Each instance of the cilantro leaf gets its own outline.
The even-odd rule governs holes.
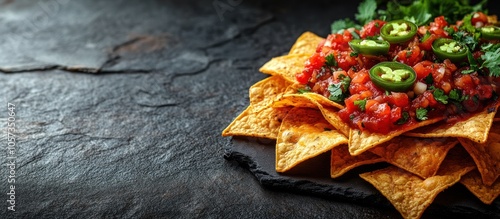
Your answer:
[[[344,101],[345,97],[345,95],[344,95],[341,87],[342,87],[341,83],[334,83],[330,85],[329,84],[328,90],[330,93],[329,99],[333,101],[338,103],[342,103]]]
[[[330,54],[326,56],[325,59],[326,60],[325,64],[329,67],[337,67],[338,65],[338,64],[334,56],[332,55],[334,54]]]
[[[484,61],[483,62],[480,68],[487,68],[489,71],[490,76],[499,77],[500,77],[500,44],[489,44],[482,46],[482,51],[485,53],[480,58]]]
[[[474,51],[478,45],[479,43],[479,36],[472,33],[465,32],[463,29],[452,34],[453,39],[462,43],[468,46],[470,50],[470,51]]]
[[[354,105],[358,106],[358,107],[361,111],[365,111],[366,107],[367,100],[365,99],[361,100],[358,100],[354,101]]]
[[[404,124],[409,121],[410,117],[409,113],[405,111],[406,112],[402,112],[402,116],[401,118],[397,120],[395,124],[397,125],[401,125]]]
[[[306,87],[299,88],[298,87],[297,92],[300,94],[312,92],[310,87],[308,86],[304,86]]]
[[[335,102],[339,103],[343,103],[344,99],[349,95],[349,92],[350,78],[346,76],[338,78],[342,81],[339,82],[330,84],[327,89],[330,92],[329,99]]]
[[[449,99],[454,101],[461,102],[467,99],[468,99],[466,95],[465,97],[462,93],[464,93],[459,89],[454,89],[450,91],[449,95]]]
[[[374,0],[366,0],[359,4],[358,9],[358,13],[355,14],[355,17],[358,22],[364,25],[365,24],[377,17],[376,16],[377,2]]]
[[[427,112],[427,109],[423,108],[419,108],[417,109],[416,110],[416,118],[419,120],[424,121],[422,120],[426,120],[428,119],[427,114],[428,110]]]
[[[445,92],[441,89],[438,88],[433,91],[433,95],[436,100],[437,101],[443,104],[448,104],[448,96],[444,93]]]
[[[412,22],[420,26],[431,22],[433,17],[444,16],[448,23],[456,23],[456,21],[461,20],[465,15],[473,13],[473,12],[482,11],[483,7],[487,2],[487,0],[483,0],[475,5],[470,5],[470,1],[466,0],[462,0],[458,1],[454,0],[416,0],[414,1],[377,1],[382,3],[387,2],[384,10],[379,10],[378,13],[380,19],[389,21],[392,20],[404,19]]]

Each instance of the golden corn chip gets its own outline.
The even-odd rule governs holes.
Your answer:
[[[320,42],[324,40],[324,38],[322,38],[311,32],[305,32],[298,38],[294,44],[289,52],[289,54],[311,54],[315,53],[317,47]]]
[[[409,126],[403,129],[392,131],[387,134],[373,133],[368,131],[364,131],[351,129],[349,135],[349,151],[353,156],[358,155],[366,151],[392,139],[406,132],[420,127],[429,125],[437,122],[442,120],[440,117],[435,119],[431,119],[423,121],[411,126]]]
[[[500,175],[500,134],[494,132],[490,132],[488,139],[485,143],[477,143],[470,140],[469,139],[459,138],[460,142],[474,160],[482,177],[483,183],[488,186],[492,185]],[[500,124],[495,123],[493,129],[493,130],[497,130],[499,128]]]
[[[498,180],[494,182],[491,186],[484,185],[480,173],[476,170],[470,172],[461,178],[460,183],[462,183],[467,189],[484,203],[490,205],[500,194],[500,181]]]
[[[488,137],[488,133],[494,118],[497,108],[497,107],[486,109],[486,110],[463,121],[460,121],[452,125],[445,122],[440,123],[439,125],[433,126],[426,126],[404,134],[408,136],[421,137],[450,137],[467,138],[480,143],[484,143]]]
[[[241,113],[227,128],[223,131],[222,136],[244,136],[265,138],[272,139],[276,139],[282,120],[286,115],[291,108],[287,107],[283,108],[266,108],[259,111],[254,110],[253,106],[249,106],[246,110]]]
[[[281,95],[289,84],[282,78],[278,76],[271,76],[253,85],[250,89],[250,105],[236,118],[233,121],[222,133],[223,136],[232,136],[236,135],[243,136],[248,136],[275,139],[277,135],[281,121],[288,112],[289,108],[276,109],[271,107],[273,101]]]
[[[454,147],[459,142],[454,138],[438,138],[428,139],[399,136],[387,142],[369,150],[384,159],[385,161],[409,172],[424,178],[428,178],[435,175],[450,149]]]
[[[331,163],[330,174],[333,179],[339,177],[350,170],[356,167],[363,165],[372,164],[385,161],[384,159],[368,151],[357,156],[353,156],[349,153],[347,145],[342,145],[333,148],[331,152]]]
[[[299,92],[300,89],[304,86],[296,83],[291,85],[286,89],[285,94],[290,95],[298,95],[300,94],[306,96],[306,98],[313,100],[324,106],[338,108],[336,109],[341,109],[345,108],[344,106],[335,102],[320,94],[312,92]]]
[[[284,118],[279,131],[276,144],[276,172],[284,172],[292,168],[302,162],[326,152],[339,145],[347,143],[347,138],[343,135],[334,129],[334,127],[325,120],[320,111],[308,108],[293,108]]]
[[[335,128],[346,136],[348,136],[351,130],[348,124],[347,124],[339,117],[338,113],[338,109],[320,105],[319,108],[326,120],[335,127]]]
[[[288,106],[299,107],[318,108],[318,104],[314,101],[312,101],[308,98],[305,96],[301,94],[284,94],[284,95],[274,102],[272,106],[275,107],[286,107]]]
[[[305,93],[303,95],[310,99],[312,99],[316,101],[323,106],[328,107],[333,107],[337,109],[341,109],[345,108],[344,106],[335,102],[330,100],[326,97],[317,93],[309,92]]]
[[[335,129],[347,136],[350,130],[349,126],[339,117],[337,113],[338,109],[330,107],[328,107],[332,105],[324,105],[318,101],[325,101],[320,98],[312,93],[306,93],[302,94],[286,94],[273,103],[273,107],[281,107],[290,106],[301,107],[318,108],[321,112],[327,121],[335,127]]]
[[[271,76],[260,81],[251,86],[249,90],[250,105],[254,105],[254,109],[259,110],[270,107],[274,101],[280,97],[286,90],[290,83],[279,76]]]
[[[459,156],[455,156],[456,153],[451,153],[452,149],[450,153],[442,164],[438,173],[434,176],[424,179],[399,168],[393,166],[383,169],[361,174],[360,176],[371,184],[385,196],[400,213],[406,219],[420,218],[425,210],[433,201],[439,193],[458,182],[463,175],[474,169],[473,163],[469,162],[463,162],[459,159],[465,159],[461,152]]]
[[[291,83],[295,82],[295,75],[303,71],[306,62],[310,56],[310,54],[290,54],[292,55],[287,55],[273,58],[262,66],[259,70],[263,73],[273,75],[277,75],[281,76]]]

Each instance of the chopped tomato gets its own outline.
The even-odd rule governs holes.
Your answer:
[[[412,66],[421,61],[423,56],[419,47],[416,43],[410,43],[409,47],[408,48],[397,53],[397,61]]]
[[[430,66],[434,63],[425,59],[424,61],[420,62],[413,66],[413,68],[415,71],[417,75],[417,80],[420,80],[428,76],[432,72],[432,68]]]
[[[481,12],[477,12],[473,14],[471,21],[472,25],[476,27],[477,28],[483,27],[484,26],[488,23],[488,19],[487,15]]]
[[[493,97],[500,92],[500,77],[488,77],[488,69],[482,68],[480,72],[470,72],[471,67],[461,67],[457,70],[457,66],[468,66],[467,63],[453,63],[447,59],[440,61],[432,51],[432,45],[437,38],[450,38],[448,30],[451,28],[458,32],[457,25],[449,25],[443,16],[435,18],[429,25],[418,27],[418,33],[408,42],[391,44],[388,53],[375,56],[355,53],[349,46],[349,42],[354,38],[353,33],[359,34],[362,39],[369,39],[380,34],[381,27],[385,25],[385,21],[375,20],[368,23],[360,30],[351,29],[335,34],[330,34],[326,39],[319,43],[315,53],[305,63],[304,69],[296,75],[296,81],[307,86],[314,92],[329,98],[334,97],[336,101],[345,107],[337,112],[341,119],[355,129],[385,134],[398,129],[404,129],[413,124],[420,122],[416,117],[417,109],[427,109],[427,118],[447,117],[447,122],[451,122],[466,118],[479,110],[483,110],[486,105],[499,103]],[[394,61],[410,65],[417,74],[417,81],[414,87],[404,92],[389,92],[377,86],[371,81],[369,70],[373,65],[386,61]],[[472,24],[478,27],[487,23],[487,16],[480,12],[473,15]],[[471,54],[479,63],[484,55],[479,44]],[[336,92],[335,97],[329,92]],[[329,55],[334,56],[332,61]],[[338,97],[340,91],[343,93]]]
[[[391,121],[392,123],[396,123],[402,116],[402,111],[400,107],[395,107],[391,109]]]
[[[391,95],[387,96],[389,97],[389,103],[392,105],[399,107],[405,107],[409,105],[409,98],[407,94],[405,93],[396,92],[392,92]]]
[[[380,30],[382,27],[386,22],[381,20],[373,20],[368,23],[362,28],[360,32],[360,36],[361,38],[365,38],[371,36],[379,35],[380,34]]]
[[[445,27],[449,25],[448,24],[444,17],[445,16],[439,16],[434,19],[434,22],[431,22],[429,25],[429,32],[438,36],[444,37],[448,37],[448,32],[444,30]]]
[[[338,65],[340,68],[347,71],[348,70],[352,67],[357,65],[358,63],[355,57],[351,56],[351,51],[349,50],[347,51],[336,52],[335,54]]]
[[[439,36],[435,34],[430,34],[427,38],[423,39],[423,40],[419,45],[422,50],[424,50],[428,51],[432,50],[432,45],[435,40],[439,38]]]
[[[306,61],[304,70],[296,75],[296,80],[301,84],[307,84],[315,69],[319,69],[320,68],[324,65],[325,61],[325,60],[324,56],[320,53],[315,53]]]

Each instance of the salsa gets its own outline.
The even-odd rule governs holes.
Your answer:
[[[467,118],[493,105],[497,105],[500,91],[500,63],[498,29],[485,13],[477,12],[454,24],[449,24],[443,16],[437,17],[428,25],[417,27],[413,22],[400,20],[389,22],[378,20],[371,21],[359,29],[351,28],[339,33],[330,34],[317,48],[315,53],[307,60],[303,71],[296,75],[296,80],[308,90],[322,95],[344,106],[339,112],[341,119],[355,129],[385,134],[428,119],[442,118],[451,123]]]

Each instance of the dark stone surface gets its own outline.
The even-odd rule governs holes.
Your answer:
[[[236,163],[223,159],[224,150],[232,147],[231,138],[222,138],[219,133],[248,105],[248,87],[266,76],[258,73],[258,68],[271,57],[285,53],[302,32],[309,30],[324,36],[328,33],[330,21],[352,15],[357,6],[323,1],[180,1],[148,1],[5,0],[0,2],[0,29],[3,39],[0,43],[0,71],[2,118],[2,143],[0,191],[3,203],[0,218],[291,218],[399,218],[394,209],[378,205],[356,204],[341,198],[324,198],[264,188],[247,170]],[[7,158],[7,103],[15,104],[16,145],[14,159]],[[8,211],[9,171],[6,163],[15,160],[15,212]],[[231,8],[218,14],[213,3],[223,2]]]

